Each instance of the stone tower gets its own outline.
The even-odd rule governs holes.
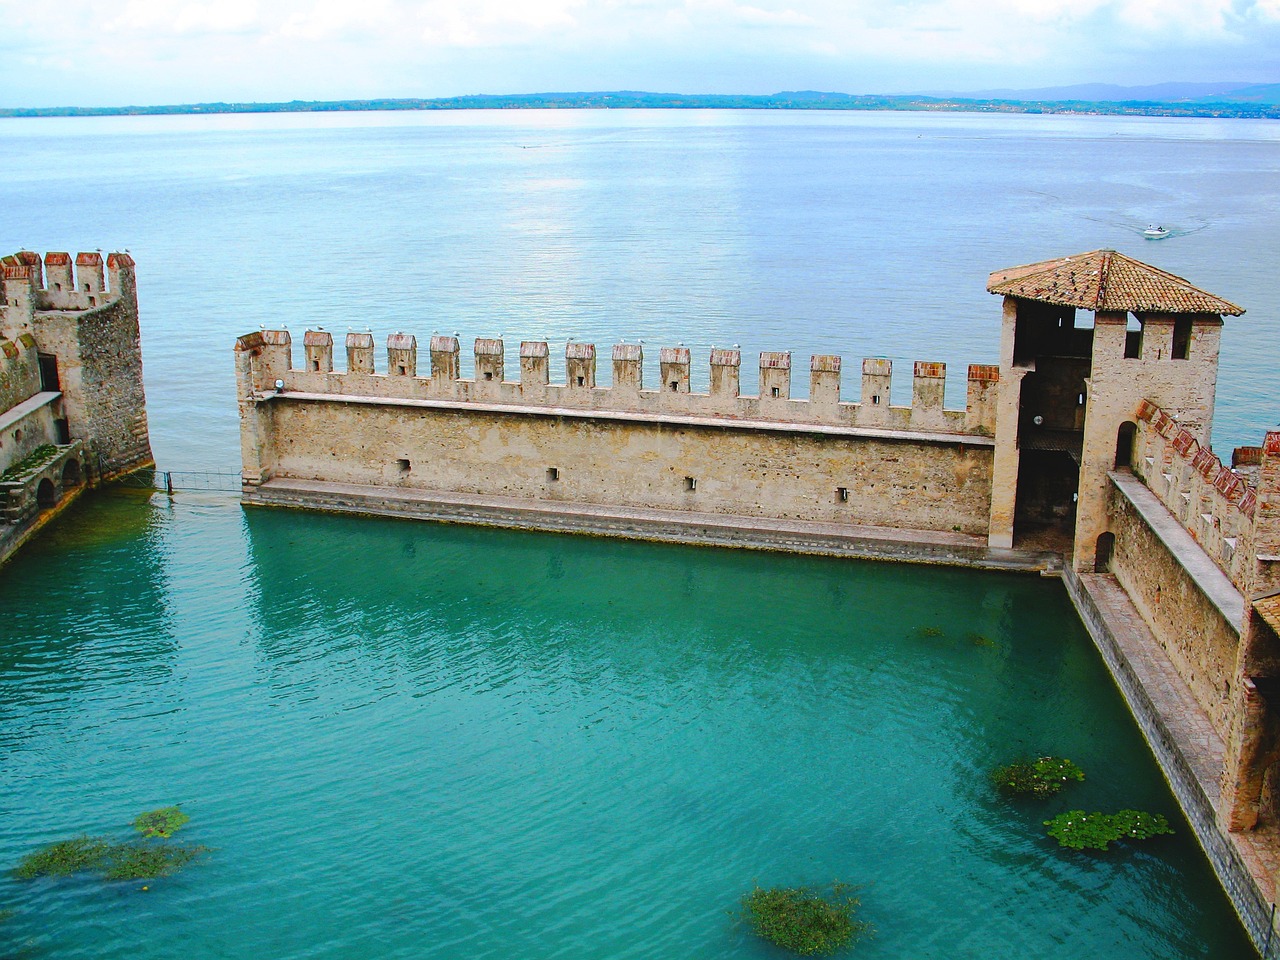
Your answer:
[[[1137,408],[1144,399],[1159,405],[1207,447],[1214,405],[1222,316],[1243,314],[1242,308],[1199,289],[1181,278],[1108,249],[1001,270],[990,275],[987,290],[1004,297],[996,443],[989,541],[992,547],[1010,547],[1038,536],[1072,537],[1071,560],[1076,571],[1093,570],[1097,538],[1106,528],[1106,472],[1131,463]]]

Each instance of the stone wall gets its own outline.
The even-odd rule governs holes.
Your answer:
[[[243,336],[236,347],[245,479],[249,485],[280,477],[577,503],[892,527],[984,535],[990,507],[995,368],[971,367],[966,410],[943,410],[944,365],[916,363],[911,407],[889,405],[891,363],[876,358],[863,363],[859,403],[840,399],[840,357],[818,356],[810,360],[810,399],[790,399],[790,354],[761,355],[761,396],[738,395],[739,351],[712,351],[710,393],[689,392],[689,350],[673,347],[660,352],[661,389],[643,388],[643,347],[624,343],[612,349],[613,387],[596,386],[594,345],[570,343],[566,349],[564,383],[552,383],[546,343],[521,344],[519,382],[504,381],[504,346],[500,340],[476,341],[476,379],[460,378],[456,338],[433,337],[429,377],[419,376],[416,339],[397,333],[387,340],[389,374],[375,374],[371,335],[348,336],[346,373],[333,370],[332,339],[322,331],[307,332],[301,369],[294,368],[290,336],[282,330]]]
[[[1233,622],[1206,592],[1203,586],[1129,499],[1113,484],[1108,508],[1115,540],[1110,569],[1217,731],[1225,739],[1229,728],[1234,688],[1236,682],[1240,622]]]
[[[1249,449],[1256,463],[1256,488],[1251,488],[1240,474],[1221,462],[1208,445],[1200,442],[1192,431],[1155,403],[1144,401],[1138,407],[1133,470],[1237,588],[1247,596],[1280,587],[1280,432],[1268,433],[1261,447]]]
[[[990,495],[991,448],[960,443],[932,443],[798,431],[778,432],[741,425],[537,415],[529,412],[377,405],[318,399],[291,399],[289,394],[269,402],[272,475],[350,483],[413,487],[473,494],[751,516],[905,527],[984,534]]]
[[[111,283],[110,295],[100,289],[100,263],[96,273],[87,267],[90,291],[50,299],[41,290],[39,300],[93,300],[106,304],[87,308],[36,309],[32,323],[41,351],[56,357],[70,435],[85,441],[90,476],[96,483],[152,463],[145,407],[141,352],[133,261],[127,254],[112,254],[108,260]]]
[[[40,381],[36,347],[34,337],[28,333],[12,341],[0,339],[0,411],[6,411],[37,393],[40,388]]]

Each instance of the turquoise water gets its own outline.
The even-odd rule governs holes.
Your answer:
[[[800,370],[811,352],[845,357],[845,398],[857,399],[859,359],[886,355],[896,362],[894,403],[910,403],[913,360],[948,362],[948,404],[963,407],[967,364],[998,362],[1000,302],[984,290],[989,271],[1106,246],[1149,261],[1249,309],[1226,325],[1215,442],[1225,459],[1234,445],[1255,444],[1280,418],[1272,377],[1280,358],[1280,290],[1275,282],[1280,194],[1280,122],[1146,118],[777,111],[553,110],[183,117],[80,118],[0,121],[0,251],[129,248],[138,262],[147,391],[156,457],[167,470],[239,469],[231,349],[235,337],[259,327],[325,325],[340,343],[348,328],[371,326],[379,345],[392,332],[461,334],[464,375],[470,375],[470,342],[480,336],[550,340],[556,358],[568,336],[606,348],[622,339],[646,341],[647,383],[658,381],[658,348],[684,342],[693,352],[693,387],[706,390],[710,347],[742,344],[744,393],[757,389],[752,357],[762,350],[792,350]],[[1140,235],[1149,222],[1164,223],[1174,235],[1153,243]],[[807,395],[807,376],[795,377],[795,395]]]
[[[1244,958],[1254,955],[1058,583],[1039,578],[242,509],[230,497],[113,492],[80,504],[0,574],[7,630],[0,651],[0,866],[12,866],[38,845],[84,832],[123,836],[136,812],[180,801],[193,820],[180,837],[215,848],[205,862],[153,884],[0,879],[0,904],[16,911],[0,928],[4,956],[76,958],[769,958],[781,955],[751,938],[729,913],[752,884],[856,882],[877,935],[855,954],[872,958]],[[1063,851],[1042,834],[1041,820],[1072,807],[1147,809],[1169,815],[1179,833],[1103,856]],[[1018,803],[995,796],[984,778],[994,764],[1040,751],[1070,755],[1089,778],[1047,804]]]
[[[188,838],[216,849],[205,863],[155,885],[0,880],[0,955],[37,958],[774,958],[728,915],[751,884],[858,882],[877,937],[856,951],[867,958],[1244,958],[1253,954],[1188,831],[1103,857],[1063,852],[1041,834],[1041,821],[1062,809],[1140,807],[1174,816],[1177,808],[1057,583],[1032,578],[242,510],[231,497],[182,492],[174,501],[117,490],[80,504],[0,571],[0,869],[44,843],[84,832],[124,835],[137,812],[180,801],[192,817]],[[364,329],[552,340],[645,340],[651,382],[660,346],[683,341],[694,350],[694,388],[704,388],[710,346],[775,349],[895,359],[895,402],[908,402],[912,359],[947,361],[950,404],[963,404],[965,364],[996,360],[1000,304],[983,290],[991,269],[1106,246],[1152,261],[1250,309],[1225,330],[1215,445],[1254,443],[1277,420],[1273,374],[1280,351],[1274,229],[1280,205],[1280,124],[1233,121],[709,111],[480,112],[0,121],[0,250],[130,248],[137,260],[152,443],[164,469],[239,470],[231,343],[260,324]],[[993,797],[985,771],[1020,754],[1063,752],[1083,765],[1090,779],[1043,807]],[[1156,244],[1140,239],[1150,221],[1175,230]]]

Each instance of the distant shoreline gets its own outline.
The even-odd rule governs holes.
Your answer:
[[[725,109],[942,112],[1254,119],[1280,119],[1280,104],[1203,98],[1183,101],[1133,100],[1120,101],[1066,100],[978,99],[955,97],[891,96],[808,92],[765,95],[682,95],[623,91],[619,92],[482,95],[426,99],[380,99],[254,103],[210,103],[140,106],[89,107],[0,108],[0,118],[199,115],[396,111],[426,111],[496,109]]]

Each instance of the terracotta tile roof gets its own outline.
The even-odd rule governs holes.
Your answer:
[[[1280,592],[1254,601],[1253,606],[1261,618],[1276,632],[1280,635]]]
[[[734,349],[712,349],[710,356],[710,365],[715,366],[740,366],[741,360],[740,350]]]
[[[810,366],[811,372],[820,372],[839,373],[841,369],[841,357],[837,355],[811,355],[811,362]]]
[[[374,347],[374,338],[371,332],[349,332],[346,336],[346,345],[350,348],[363,348],[370,349]]]
[[[660,349],[660,363],[665,364],[689,364],[691,361],[691,356],[689,348],[679,347],[664,347]]]
[[[595,345],[588,343],[567,342],[565,349],[565,359],[588,360],[594,360],[596,356]]]
[[[332,335],[326,331],[317,331],[307,330],[304,334],[304,346],[328,347],[332,345]]]
[[[76,263],[79,266],[100,266],[103,261],[101,255],[95,252],[82,252],[77,254]]]
[[[990,275],[987,288],[990,293],[1101,312],[1242,315],[1243,308],[1199,289],[1182,278],[1114,251],[1098,250],[1072,256],[996,271]]]
[[[44,261],[46,266],[69,266],[72,262],[69,254],[65,252],[47,252],[45,256]]]
[[[473,350],[475,356],[495,356],[500,357],[504,356],[504,343],[502,339],[490,338],[475,338]]]
[[[520,356],[526,358],[547,357],[549,354],[549,348],[546,341],[521,341]]]

